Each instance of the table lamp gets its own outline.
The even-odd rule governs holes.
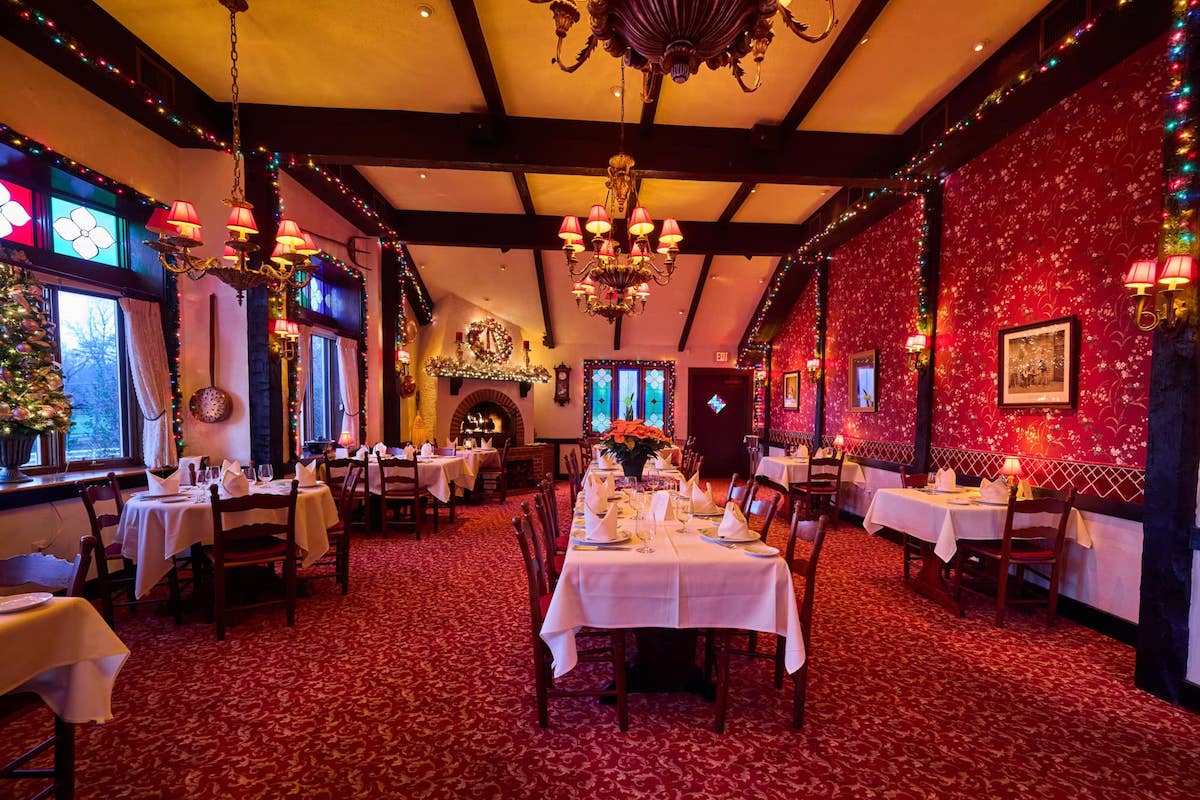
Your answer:
[[[1014,456],[1005,456],[1001,470],[1001,475],[1007,478],[1019,479],[1021,472],[1021,467],[1019,459]]]
[[[342,447],[350,447],[354,442],[352,434],[348,431],[342,431],[338,439],[338,445]]]
[[[845,446],[845,440],[843,434],[837,434],[834,438],[833,442],[833,446],[836,451],[842,451]]]

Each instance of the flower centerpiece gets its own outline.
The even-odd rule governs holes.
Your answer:
[[[66,431],[70,429],[72,406],[65,393],[61,367],[56,361],[50,336],[51,323],[47,319],[42,288],[25,269],[6,263],[0,263],[0,484],[28,480],[18,468],[30,459],[33,445],[40,434]]]
[[[604,453],[612,455],[622,466],[624,474],[631,477],[641,477],[647,459],[665,448],[672,446],[673,442],[659,429],[637,419],[629,420],[618,419],[602,436],[601,443]]]

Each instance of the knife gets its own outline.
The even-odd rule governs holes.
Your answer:
[[[612,551],[616,550],[627,551],[633,548],[629,546],[611,546],[585,545],[573,545],[572,550],[594,551],[598,551],[602,550],[607,551]]]

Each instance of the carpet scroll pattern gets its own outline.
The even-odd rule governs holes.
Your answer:
[[[1134,689],[1132,650],[1068,621],[1047,629],[1042,615],[1014,612],[1008,629],[994,629],[987,604],[974,600],[965,619],[954,618],[902,586],[899,547],[847,525],[828,537],[819,578],[806,728],[790,730],[790,694],[773,689],[769,662],[735,662],[727,735],[712,732],[713,707],[690,695],[633,695],[628,734],[618,732],[614,711],[587,698],[551,701],[549,730],[538,729],[534,712],[524,580],[510,523],[516,504],[462,508],[459,522],[417,541],[408,536],[354,540],[351,593],[344,598],[325,580],[299,601],[296,628],[284,627],[281,610],[255,610],[237,618],[224,643],[216,643],[212,628],[194,617],[177,630],[166,617],[122,612],[117,631],[133,652],[116,685],[113,723],[78,729],[78,798],[208,798],[339,800],[361,798],[1200,798],[1200,719]],[[41,716],[0,734],[4,754],[48,722]],[[565,682],[605,679],[581,666]],[[770,541],[781,545],[786,530],[777,522]],[[16,785],[0,785],[0,798],[13,796]]]

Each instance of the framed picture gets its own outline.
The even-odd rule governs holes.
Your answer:
[[[858,413],[877,412],[878,405],[877,388],[878,350],[874,349],[859,352],[852,355],[849,360],[848,391],[848,411]]]
[[[1080,326],[1077,316],[1070,316],[1021,326],[1002,329],[998,331],[998,406],[1011,408],[1032,407],[1075,407],[1078,397]]]
[[[782,377],[783,385],[783,408],[794,410],[799,408],[799,387],[800,383],[799,378],[800,374],[797,370],[792,372],[785,372]]]

